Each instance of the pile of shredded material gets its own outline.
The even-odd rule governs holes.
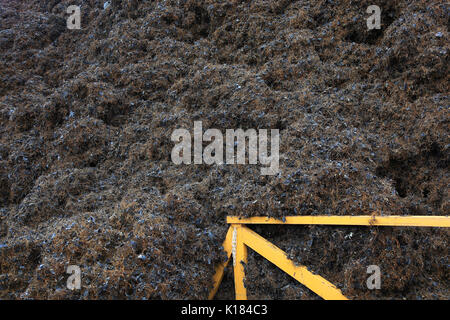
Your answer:
[[[206,299],[215,267],[225,257],[221,247],[227,228],[226,215],[282,217],[288,215],[446,215],[450,210],[449,177],[449,5],[446,1],[338,0],[296,1],[280,0],[226,1],[198,0],[124,1],[70,0],[0,0],[0,299],[145,299]],[[289,226],[251,227],[287,252],[289,257],[338,286],[348,298],[449,299],[448,231],[444,228]],[[202,121],[203,129],[280,129],[280,174],[273,176],[260,175],[260,165],[175,165],[171,159],[171,133],[180,127],[193,132],[194,121]],[[317,299],[316,295],[258,255],[250,251],[246,283],[250,298],[277,299]],[[68,265],[78,265],[81,270],[81,290],[70,291],[66,286]],[[369,290],[366,285],[368,265],[379,265],[381,272],[381,290]],[[368,30],[366,8],[376,3],[381,9],[381,29]],[[80,5],[81,30],[67,29],[68,6]],[[228,273],[217,298],[233,298],[233,282]]]

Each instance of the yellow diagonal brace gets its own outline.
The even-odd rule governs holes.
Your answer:
[[[227,216],[227,223],[232,224],[273,224],[324,225],[346,225],[369,226],[410,226],[433,227],[450,227],[450,217],[446,216],[366,216],[289,216],[285,217],[284,221],[278,219],[266,217],[259,217],[241,218],[234,216]]]
[[[286,253],[256,233],[243,225],[240,230],[240,234],[245,244],[281,269],[324,299],[329,300],[347,300],[347,298],[343,295],[339,289],[325,279],[318,275],[314,275],[303,266],[296,266],[291,260],[287,258]]]
[[[235,290],[236,300],[247,300],[247,293],[244,282],[245,276],[244,264],[247,264],[247,249],[244,243],[243,239],[243,235],[242,230],[245,228],[241,225],[231,225],[236,231],[235,256],[234,265],[234,276]]]
[[[223,243],[223,248],[227,255],[227,260],[216,267],[215,273],[213,277],[213,289],[210,291],[208,299],[212,300],[217,292],[224,275],[224,271],[229,262],[232,250],[232,233],[233,227],[230,227],[227,232],[225,240]]]

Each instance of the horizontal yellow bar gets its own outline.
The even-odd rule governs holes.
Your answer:
[[[286,216],[284,221],[278,219],[266,217],[258,217],[242,218],[235,216],[227,216],[227,223],[232,224],[286,224],[309,225],[345,225],[368,226],[410,226],[433,227],[450,227],[450,217],[446,216],[366,216]]]
[[[243,225],[240,230],[241,238],[247,246],[254,250],[272,263],[304,285],[323,298],[327,300],[348,300],[341,292],[341,291],[325,279],[318,275],[315,275],[309,271],[303,266],[297,266],[289,259],[287,257],[286,253],[256,233]]]

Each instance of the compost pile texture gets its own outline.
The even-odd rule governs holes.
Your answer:
[[[288,215],[447,215],[450,207],[449,182],[449,5],[444,1],[285,1],[190,1],[0,0],[0,299],[48,298],[53,299],[206,299],[215,267],[224,257],[221,244],[226,234],[226,215],[282,217]],[[399,228],[300,226],[261,226],[252,228],[286,251],[289,257],[338,286],[348,298],[449,299],[448,230],[436,228]],[[172,131],[182,127],[193,133],[193,121],[202,121],[204,129],[280,129],[280,174],[273,176],[260,175],[260,165],[176,165],[171,161]],[[249,298],[278,299],[317,299],[316,295],[251,251],[246,269]],[[69,30],[66,25],[68,5],[81,6],[81,30]],[[376,4],[381,7],[381,29],[368,30],[366,7]],[[66,289],[68,265],[81,266],[81,290]],[[381,290],[367,290],[368,265],[381,267]],[[227,274],[217,298],[233,298],[233,279]]]

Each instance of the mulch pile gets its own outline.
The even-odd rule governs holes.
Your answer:
[[[286,215],[446,215],[450,211],[449,138],[449,5],[444,1],[298,1],[278,0],[233,1],[191,0],[141,1],[51,0],[0,0],[0,299],[48,299],[206,299],[215,267],[224,257],[221,247],[227,228],[226,215],[282,217]],[[447,229],[303,226],[255,226],[251,227],[286,251],[289,257],[338,286],[349,298],[444,299],[450,298],[448,247],[449,233]],[[171,133],[179,127],[193,132],[193,121],[203,121],[203,129],[280,129],[280,175],[262,177],[259,165],[175,165],[170,158],[172,148]],[[317,299],[316,295],[252,252],[247,267],[247,285],[250,298],[275,299]],[[82,289],[74,292],[66,289],[67,265],[79,265],[82,272]],[[374,4],[381,6],[381,30],[367,30],[367,7]],[[382,272],[380,290],[367,290],[367,266],[377,264]],[[81,6],[81,30],[66,29],[67,6]],[[232,277],[227,275],[217,298],[233,298]]]

